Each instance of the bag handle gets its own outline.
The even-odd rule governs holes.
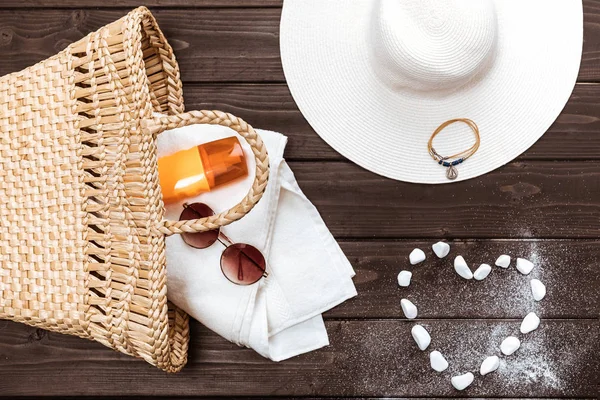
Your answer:
[[[218,111],[201,110],[203,111],[192,111],[175,115],[156,117],[142,121],[142,129],[147,133],[157,135],[167,130],[173,129],[195,124],[206,124],[226,126],[238,132],[250,145],[255,158],[256,166],[255,179],[248,193],[239,203],[228,210],[212,216],[193,220],[179,221],[163,220],[156,227],[157,232],[166,236],[175,234],[201,232],[216,229],[238,220],[248,213],[260,200],[266,188],[269,172],[269,162],[266,147],[260,137],[251,126],[241,119],[231,114]]]

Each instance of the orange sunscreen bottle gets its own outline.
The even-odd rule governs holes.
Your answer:
[[[162,189],[164,203],[171,203],[209,191],[219,186],[230,182],[236,179],[247,176],[248,172],[247,164],[241,144],[235,136],[207,143],[163,157],[158,160],[158,168],[160,184]]]

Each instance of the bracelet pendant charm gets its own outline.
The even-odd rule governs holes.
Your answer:
[[[450,180],[455,180],[458,176],[458,171],[456,167],[452,165],[448,167],[446,173],[446,177]]]

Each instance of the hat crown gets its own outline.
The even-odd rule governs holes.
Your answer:
[[[374,9],[371,36],[372,61],[377,75],[384,84],[394,89],[411,89],[419,91],[441,91],[455,89],[464,85],[479,75],[490,66],[495,53],[497,30],[497,17],[493,0],[378,0]]]

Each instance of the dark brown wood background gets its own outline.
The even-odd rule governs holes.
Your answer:
[[[255,126],[285,133],[290,139],[286,154],[303,190],[318,208],[357,271],[356,283],[360,296],[325,314],[332,346],[280,363],[269,362],[250,350],[238,348],[193,322],[189,366],[180,374],[168,376],[138,360],[123,356],[98,344],[0,320],[0,396],[94,396],[103,398],[120,396],[193,397],[199,396],[314,397],[451,397],[460,395],[493,397],[596,398],[599,392],[600,210],[600,1],[585,0],[585,43],[579,82],[563,114],[536,145],[505,167],[471,181],[441,186],[415,185],[389,180],[367,172],[342,158],[319,138],[300,114],[286,85],[279,56],[278,37],[281,0],[146,0],[175,51],[181,66],[187,109],[219,109],[237,114]],[[460,253],[468,260],[492,263],[500,253],[538,257],[545,279],[552,281],[547,298],[537,308],[543,323],[514,358],[516,364],[531,359],[547,367],[549,376],[506,365],[460,394],[451,387],[448,374],[434,374],[428,366],[427,353],[419,352],[408,334],[411,326],[402,316],[398,301],[404,295],[395,282],[397,272],[407,264],[406,257],[413,247],[427,248],[440,238],[452,241],[453,255]],[[513,299],[528,283],[513,272],[495,270],[490,278],[468,291],[445,260],[415,270],[415,281],[408,297],[418,299],[421,322],[431,330],[440,348],[446,348],[453,359],[477,360],[486,354],[492,331],[503,335],[515,331],[530,305]],[[139,0],[1,0],[0,5],[0,75],[16,71],[45,58],[139,5]]]

